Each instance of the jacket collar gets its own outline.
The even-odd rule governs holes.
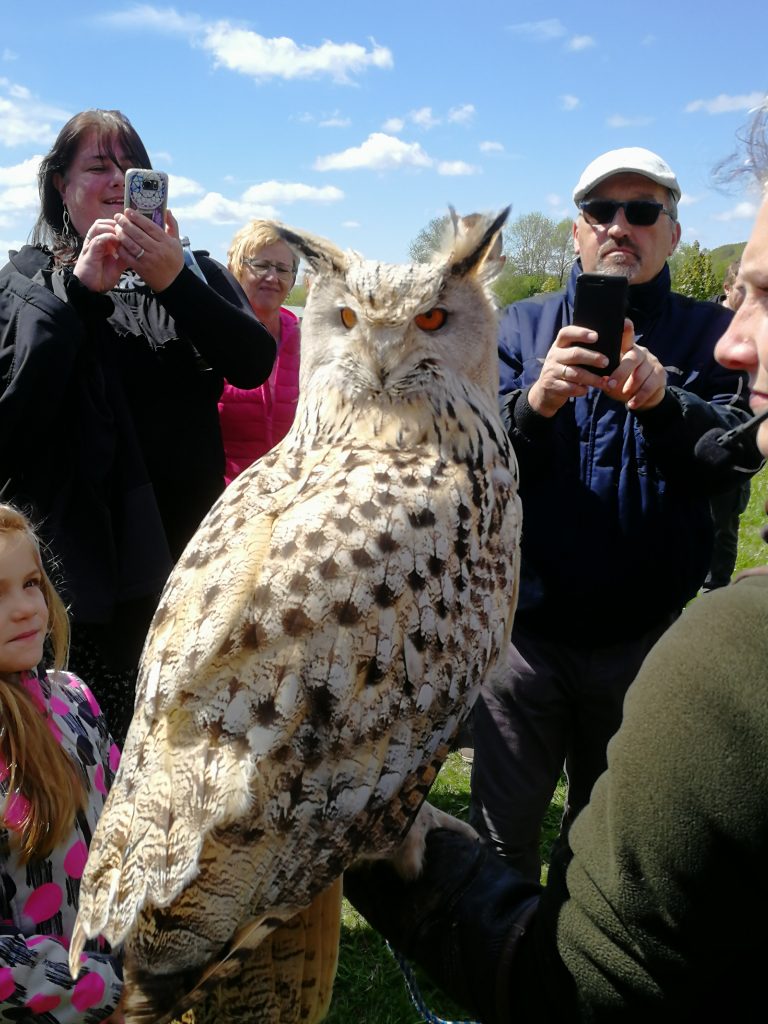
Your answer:
[[[50,251],[41,246],[24,245],[20,251],[10,250],[9,255],[9,261],[13,268],[26,277],[33,278],[38,271],[49,267],[52,262],[52,255]]]

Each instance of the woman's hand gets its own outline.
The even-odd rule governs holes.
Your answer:
[[[130,209],[115,216],[116,235],[122,250],[127,253],[128,263],[156,293],[166,289],[179,274],[184,264],[183,252],[179,239],[178,225],[170,211],[166,211],[166,225],[164,230],[142,214]]]
[[[78,278],[85,287],[94,292],[107,292],[115,286],[124,270],[129,266],[129,255],[122,246],[117,235],[115,222],[110,219],[97,219],[91,226],[84,237],[83,246],[73,271],[74,276]]]

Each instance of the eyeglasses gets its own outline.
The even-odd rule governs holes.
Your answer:
[[[593,223],[604,225],[612,223],[619,209],[623,209],[627,222],[634,226],[653,226],[657,221],[661,212],[674,219],[673,215],[665,209],[662,203],[646,200],[639,200],[619,201],[607,199],[591,199],[583,201],[578,204],[582,213],[589,217]]]
[[[266,276],[272,269],[280,279],[291,279],[295,274],[294,268],[286,265],[270,261],[248,258],[244,258],[242,262],[252,270],[255,276]]]

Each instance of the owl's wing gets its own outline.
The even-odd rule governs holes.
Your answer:
[[[267,457],[258,467],[239,476],[206,517],[168,580],[152,623],[142,659],[134,714],[119,768],[91,844],[87,866],[82,880],[78,919],[72,943],[71,963],[75,966],[85,938],[104,933],[114,945],[122,942],[146,903],[167,907],[195,874],[205,835],[223,822],[240,817],[249,809],[250,783],[242,758],[242,744],[219,743],[220,707],[232,696],[214,692],[212,707],[197,699],[214,661],[223,657],[260,579],[274,525],[287,510],[300,504],[303,490],[316,487],[324,472],[321,459],[307,461],[304,474],[285,473],[277,457]],[[272,681],[268,673],[253,678],[253,685],[269,687]],[[248,722],[229,722],[241,739]]]

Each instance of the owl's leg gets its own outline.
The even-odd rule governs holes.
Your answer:
[[[422,872],[427,834],[433,829],[442,828],[456,832],[473,840],[479,840],[478,834],[469,824],[443,811],[424,801],[403,841],[395,850],[379,855],[368,855],[363,860],[387,860],[404,880],[416,879]]]
[[[247,926],[232,939],[233,950],[226,959],[215,962],[203,971],[157,976],[138,968],[128,953],[125,965],[125,1024],[171,1024],[188,1024],[231,1024],[254,1021],[264,1024],[319,1024],[328,1012],[338,957],[342,885],[339,877],[306,908],[283,922],[272,920],[273,929],[264,937],[262,928]]]
[[[338,879],[306,908],[280,926],[256,949],[241,960],[239,971],[216,986],[206,995],[204,1003],[196,1008],[194,1024],[234,1024],[246,1021],[261,1024],[319,1024],[328,1013],[337,963],[341,915],[342,878]]]
[[[281,923],[280,915],[250,922],[233,935],[230,941],[207,966],[174,972],[154,973],[139,964],[130,943],[126,948],[124,964],[124,995],[123,1008],[126,1024],[167,1024],[201,1002],[211,988],[237,975],[242,970],[242,964]]]

